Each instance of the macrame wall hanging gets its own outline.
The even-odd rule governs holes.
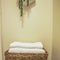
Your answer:
[[[29,7],[33,4],[35,4],[35,0],[18,0],[18,6],[20,10],[20,16],[23,16],[24,12],[23,14],[24,9]]]

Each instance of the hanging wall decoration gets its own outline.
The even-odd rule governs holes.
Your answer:
[[[30,9],[31,7],[32,6],[30,5],[35,4],[35,0],[18,0],[18,4],[20,11],[20,16],[23,16],[24,13],[23,13],[25,9],[29,7]]]

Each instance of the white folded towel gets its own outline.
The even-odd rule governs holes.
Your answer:
[[[34,49],[22,48],[11,48],[7,51],[10,53],[45,53],[45,50],[43,49]]]
[[[31,43],[21,42],[15,42],[11,43],[9,47],[15,47],[26,48],[43,48],[43,44],[40,42]]]

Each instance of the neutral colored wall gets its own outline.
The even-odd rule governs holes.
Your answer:
[[[19,10],[17,6],[17,0],[2,0],[2,32],[3,40],[2,38],[3,42],[3,51],[5,52],[8,48],[10,43],[14,41],[30,42],[42,41],[44,45],[44,46],[48,52],[49,54],[48,60],[51,60],[52,46],[52,22],[53,24],[52,17],[52,0],[36,0],[36,6],[29,11],[30,12],[30,16],[29,16],[26,14],[23,19],[25,20],[20,20],[22,19],[20,18],[19,14]],[[22,22],[23,21],[23,28],[22,26]]]
[[[2,54],[1,43],[1,24],[0,26],[0,60],[2,60]]]
[[[2,53],[1,42],[1,14],[0,16],[0,60],[2,60]]]
[[[1,0],[0,1],[0,60],[2,60],[2,53],[1,42]]]
[[[54,20],[53,27],[54,27],[53,30],[53,55],[52,53],[53,59],[51,60],[60,60],[60,0],[54,0],[53,8],[54,6],[53,11],[53,22]]]

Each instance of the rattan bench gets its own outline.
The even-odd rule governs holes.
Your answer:
[[[47,60],[48,55],[47,51],[45,50],[47,52],[44,53],[9,53],[8,50],[5,52],[5,60]]]

